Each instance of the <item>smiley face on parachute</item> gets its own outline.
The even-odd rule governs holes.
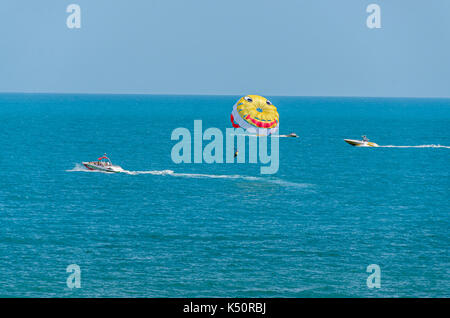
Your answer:
[[[269,135],[278,131],[279,125],[279,115],[275,106],[267,99],[258,95],[248,95],[241,98],[234,106],[231,115],[231,120],[233,127],[246,129],[245,130],[250,133],[260,135]]]

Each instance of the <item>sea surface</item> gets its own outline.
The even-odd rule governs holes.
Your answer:
[[[203,127],[229,128],[232,106],[242,96],[75,95],[27,94],[0,94],[0,297],[450,297],[450,211],[449,207],[450,173],[450,99],[268,97],[277,106],[280,116],[280,134],[296,132],[300,138],[279,138],[280,169],[275,175],[261,175],[261,164],[173,163],[170,152],[177,141],[171,140],[172,130],[183,126],[193,133],[194,120],[202,120]],[[86,171],[80,162],[95,160],[104,153],[125,169],[126,173],[112,174]],[[68,288],[66,267],[75,263],[81,268],[81,288]],[[343,138],[358,139],[364,134],[384,148],[358,148],[345,144]],[[369,264],[380,265],[381,288],[367,288]]]

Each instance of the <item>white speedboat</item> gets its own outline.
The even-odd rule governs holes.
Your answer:
[[[98,161],[84,162],[81,163],[88,169],[91,170],[116,173],[125,171],[118,165],[113,165],[110,159],[104,154],[102,157],[98,158]]]
[[[297,138],[298,136],[296,133],[292,132],[292,133],[285,135],[280,135],[280,137],[290,137]]]
[[[373,142],[370,142],[368,138],[365,136],[364,135],[362,140],[360,140],[344,139],[344,141],[353,146],[362,147],[379,147],[379,145]]]

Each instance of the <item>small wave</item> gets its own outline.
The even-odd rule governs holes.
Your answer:
[[[286,181],[282,179],[269,179],[268,181],[275,184],[286,187],[303,188],[308,188],[313,186],[312,184],[302,183],[298,183],[294,182]]]

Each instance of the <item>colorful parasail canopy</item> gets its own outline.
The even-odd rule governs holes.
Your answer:
[[[262,96],[254,95],[248,95],[243,97],[233,106],[233,110],[231,114],[231,121],[234,128],[244,128],[248,133],[260,135],[269,135],[277,132],[279,128],[279,115],[275,106],[268,100]]]

